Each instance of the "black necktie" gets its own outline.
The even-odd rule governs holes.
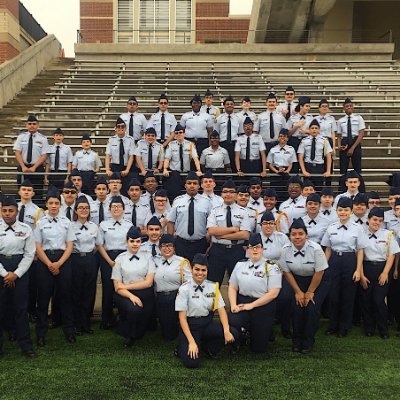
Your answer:
[[[133,226],[136,226],[137,222],[136,207],[138,206],[135,204],[133,205],[132,214],[132,222]]]
[[[7,229],[4,231],[8,232],[6,231],[10,230],[12,231],[15,232],[11,225],[8,225]]]
[[[226,219],[226,226],[228,227],[232,227],[232,221],[231,216],[232,218],[231,211],[231,207],[229,206],[227,206]]]
[[[351,200],[354,200],[355,196],[356,195],[352,195],[350,196]]]
[[[206,111],[208,115],[210,112],[210,107],[207,107],[207,111]]]
[[[369,239],[373,238],[377,239],[377,236],[375,234],[371,234],[369,237]]]
[[[167,261],[169,260],[164,260],[163,263],[163,265],[167,264],[168,266],[171,264]]]
[[[132,258],[131,256],[129,260],[132,261],[134,259],[139,260],[140,258],[135,255],[132,256]]]
[[[303,258],[305,254],[301,251],[296,251],[298,252],[294,253],[294,256],[297,257],[299,255],[301,255]]]
[[[59,169],[60,155],[60,147],[58,144],[56,147],[55,161],[54,165],[54,169],[57,173]]]
[[[311,225],[313,223],[315,225],[317,225],[317,222],[316,221],[312,219],[312,220],[309,221],[309,225]]]
[[[291,113],[291,103],[288,103],[287,111],[288,109],[288,111],[286,115],[285,116],[286,121],[288,121],[289,117],[290,119]]]
[[[365,223],[362,221],[363,220],[359,218],[356,222],[357,223],[361,224],[361,225]]]
[[[25,210],[25,205],[21,205],[21,208],[20,208],[18,220],[21,222],[25,221],[24,220]]]
[[[104,209],[103,202],[100,202],[99,209],[99,225],[104,219]]]
[[[33,146],[33,134],[30,134],[28,143],[27,158],[27,164],[31,164],[32,160]]]
[[[232,138],[232,128],[231,121],[231,117],[229,114],[228,118],[227,129],[227,141],[230,142],[231,142]]]
[[[196,293],[198,290],[202,292],[203,292],[203,289],[201,285],[198,285],[195,290]]]
[[[325,215],[330,215],[330,211],[328,210],[324,210],[323,213]]]
[[[71,212],[71,207],[69,206],[68,205],[66,213],[66,217],[70,220],[72,219]]]
[[[55,218],[54,218],[49,222],[53,222],[56,223],[59,221]]]
[[[250,159],[250,136],[247,137],[246,153],[246,161],[249,161]]]
[[[269,243],[267,242],[273,243],[273,242],[269,237],[265,242],[265,243]]]
[[[343,228],[345,230],[349,229],[344,225],[340,225],[342,226],[338,227],[338,229],[342,229]]]
[[[121,223],[119,221],[115,221],[113,225],[113,226],[120,225],[121,227]]]
[[[86,229],[84,230],[88,230],[88,228],[84,225],[82,225],[80,229],[81,230]]]
[[[248,116],[248,113],[246,112],[244,112],[244,116]]]
[[[121,137],[119,147],[119,164],[121,167],[124,166],[124,149],[123,140]]]
[[[152,144],[149,144],[148,149],[148,169],[151,170],[153,169],[153,159]]]
[[[130,115],[129,128],[129,136],[133,137],[134,136],[133,121],[133,114]]]
[[[180,169],[182,173],[184,171],[184,167],[183,152],[183,144],[179,144],[179,153],[180,165]]]
[[[165,117],[164,113],[162,113],[161,120],[161,140],[164,141],[165,139]]]
[[[351,118],[349,115],[347,122],[347,139],[348,145],[351,145],[352,141],[352,131],[351,122]]]
[[[149,200],[150,208],[153,215],[155,213],[155,209],[153,197],[154,196],[150,195],[150,202]]]
[[[194,234],[194,199],[192,196],[190,199],[190,203],[188,209],[188,235],[191,236]]]
[[[311,149],[311,155],[310,157],[311,161],[314,161],[315,157],[316,149],[316,140],[315,136],[312,140]]]
[[[296,204],[297,199],[292,199],[291,204],[294,204],[292,203]]]
[[[156,251],[156,244],[152,244],[152,256],[156,256],[157,252]]]
[[[274,125],[273,114],[271,111],[270,116],[270,139],[272,139],[273,140],[275,136]]]
[[[260,204],[258,200],[255,200],[251,203],[254,205],[259,205]]]

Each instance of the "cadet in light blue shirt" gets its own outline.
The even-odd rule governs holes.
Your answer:
[[[317,243],[320,244],[323,236],[326,230],[331,223],[330,220],[319,213],[320,207],[320,196],[317,194],[312,194],[307,197],[306,203],[306,207],[307,213],[302,219],[307,229],[307,234],[308,239]]]

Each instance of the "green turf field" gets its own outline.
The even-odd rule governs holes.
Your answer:
[[[323,333],[325,326],[324,322],[320,330],[314,352],[308,355],[295,354],[291,352],[291,342],[278,336],[268,355],[259,356],[251,354],[245,347],[236,357],[224,351],[219,359],[214,361],[205,359],[199,370],[185,370],[179,360],[173,356],[174,343],[164,343],[158,333],[149,333],[131,349],[122,349],[123,339],[112,332],[99,330],[95,324],[95,335],[79,337],[76,345],[67,344],[60,329],[50,331],[47,340],[47,346],[39,350],[37,359],[26,360],[20,353],[16,346],[5,341],[5,355],[0,360],[0,399],[32,400],[69,399],[103,400],[108,399],[217,399],[322,399],[400,399],[400,341],[392,330],[390,339],[385,341],[377,337],[369,338],[362,336],[360,328],[354,328],[347,338],[326,337]]]

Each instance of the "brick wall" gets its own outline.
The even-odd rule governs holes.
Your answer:
[[[4,62],[5,61],[9,60],[19,54],[19,51],[14,47],[10,44],[6,42],[2,42],[1,44],[0,42],[0,64]]]
[[[112,1],[108,2],[99,2],[93,1],[91,2],[81,2],[80,7],[80,23],[81,43],[94,43],[98,42],[103,43],[113,43],[113,5]]]
[[[6,9],[10,11],[18,20],[19,16],[19,0],[0,0],[0,9]]]
[[[228,17],[229,13],[229,2],[223,2],[205,3],[197,2],[196,5],[196,17]]]

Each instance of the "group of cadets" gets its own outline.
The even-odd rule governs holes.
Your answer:
[[[212,104],[213,94],[207,90],[204,104],[197,94],[191,101],[192,111],[185,113],[179,123],[168,111],[168,97],[161,95],[158,102],[159,109],[148,121],[137,111],[138,103],[134,96],[128,100],[128,112],[119,117],[106,149],[105,168],[107,179],[94,177],[102,165],[88,135],[82,137],[82,149],[73,156],[70,148],[63,143],[64,134],[60,128],[54,132],[54,144],[49,146],[46,137],[38,133],[38,121],[33,115],[28,118],[27,131],[19,135],[14,148],[19,168],[26,178],[19,186],[19,203],[11,196],[3,196],[0,238],[0,351],[3,346],[3,330],[8,330],[11,341],[17,339],[24,354],[29,357],[35,357],[29,330],[29,319],[36,324],[36,342],[39,347],[45,346],[49,325],[48,310],[51,302],[51,324],[62,327],[67,341],[75,344],[77,335],[92,334],[91,319],[95,303],[97,275],[100,269],[102,288],[101,329],[115,328],[125,338],[124,347],[131,347],[146,331],[159,325],[164,340],[178,340],[176,353],[187,367],[198,367],[200,352],[213,358],[228,343],[235,354],[245,341],[256,352],[265,352],[273,335],[272,326],[278,320],[284,337],[291,338],[293,352],[307,353],[312,351],[322,309],[327,310],[329,335],[346,336],[357,314],[361,314],[366,336],[377,333],[387,339],[389,313],[400,327],[400,304],[398,290],[398,260],[400,233],[400,189],[392,188],[389,197],[390,211],[383,212],[378,194],[361,194],[362,179],[358,171],[347,172],[348,158],[360,171],[361,143],[364,126],[361,116],[353,114],[352,101],[345,100],[345,116],[336,123],[325,100],[320,101],[318,117],[310,115],[310,97],[302,96],[295,103],[293,87],[287,87],[284,102],[278,105],[275,95],[269,94],[266,101],[267,110],[257,117],[250,109],[251,101],[247,96],[243,99],[241,112],[234,113],[235,102],[230,96],[225,99],[223,114]],[[328,180],[336,147],[347,163],[344,169],[346,192],[335,197]],[[220,196],[215,193],[216,183],[213,173],[224,172],[228,168],[242,178],[245,174],[260,175],[239,179],[241,186],[228,179],[222,186]],[[226,312],[220,289],[226,273],[229,279],[228,294],[230,313]],[[49,184],[43,209],[34,204],[33,200],[42,198],[43,181]],[[271,174],[270,187],[263,191],[262,180],[267,174],[267,164]],[[306,180],[290,173],[301,171]],[[275,188],[283,186],[286,192],[278,194]],[[164,190],[157,187],[162,174]],[[219,322],[212,318],[216,310],[219,315]],[[185,194],[180,195],[183,183]]]

